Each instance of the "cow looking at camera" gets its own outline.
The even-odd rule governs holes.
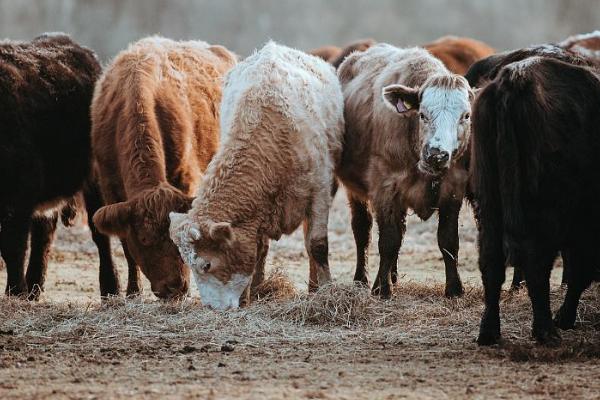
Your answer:
[[[352,53],[337,70],[344,91],[346,130],[344,140],[344,150],[338,176],[347,189],[352,215],[352,223],[357,249],[356,281],[367,283],[366,265],[372,220],[370,206],[375,213],[380,232],[379,245],[381,261],[373,292],[387,299],[391,294],[391,286],[397,279],[397,258],[405,228],[405,219],[409,208],[425,221],[439,211],[438,241],[446,269],[446,296],[462,295],[463,289],[457,270],[458,248],[458,217],[467,185],[467,145],[470,128],[470,102],[472,95],[468,82],[461,76],[449,72],[440,60],[421,48],[400,49],[386,44],[379,44],[361,53]]]

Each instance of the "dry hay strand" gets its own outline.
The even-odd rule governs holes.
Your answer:
[[[252,296],[259,301],[284,300],[292,299],[297,296],[297,292],[293,283],[289,278],[280,268],[273,270],[267,278],[253,290]]]

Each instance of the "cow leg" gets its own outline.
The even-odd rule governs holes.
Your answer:
[[[100,264],[99,269],[100,292],[102,298],[110,296],[118,296],[120,291],[120,285],[118,272],[114,264],[111,252],[111,246],[109,237],[99,232],[93,222],[93,216],[98,209],[102,206],[102,202],[100,193],[97,187],[94,183],[86,184],[84,191],[84,196],[88,220],[88,225],[94,242],[98,250]]]
[[[128,267],[128,282],[126,292],[126,297],[134,297],[139,296],[142,292],[141,282],[140,275],[140,271],[138,266],[132,256],[129,250],[125,240],[120,240]]]
[[[331,203],[331,195],[330,190],[323,190],[322,192],[315,195],[307,218],[304,223],[304,233],[305,245],[309,258],[310,273],[309,274],[309,292],[313,292],[320,286],[331,281],[331,275],[328,263],[328,238],[327,234],[329,214],[329,210]]]
[[[246,288],[240,297],[240,307],[242,307],[250,304],[251,300],[257,298],[257,289],[260,284],[264,282],[266,258],[267,258],[269,246],[269,241],[268,237],[264,236],[257,239],[257,259],[251,282]]]
[[[463,288],[457,268],[458,260],[459,243],[458,228],[458,220],[461,206],[461,202],[449,202],[440,206],[439,213],[439,221],[437,234],[438,244],[440,250],[442,254],[445,266],[445,274],[446,278],[445,293],[445,297],[454,297],[463,295]]]
[[[517,290],[522,288],[523,287],[524,275],[522,269],[519,267],[514,267],[513,270],[513,277],[511,285],[511,290]]]
[[[561,255],[563,262],[563,270],[561,282],[561,286],[567,286],[569,281],[569,275],[571,267],[571,261],[569,251],[561,251]]]
[[[260,284],[264,282],[265,272],[265,266],[269,248],[269,241],[268,237],[264,236],[258,240],[257,247],[257,260],[250,287],[251,287],[251,294],[254,295],[256,289]]]
[[[538,343],[545,345],[554,346],[559,344],[561,340],[560,336],[553,322],[550,306],[550,277],[552,266],[556,253],[552,254],[552,257],[548,257],[549,252],[543,250],[534,244],[531,249],[526,249],[522,257],[517,257],[518,260],[523,260],[523,268],[525,275],[528,292],[532,304],[533,312],[533,319],[532,334]]]
[[[356,268],[354,278],[354,282],[359,282],[367,286],[369,286],[367,269],[368,267],[368,251],[371,239],[371,232],[373,221],[372,215],[369,209],[366,201],[362,201],[348,194],[348,198],[351,212],[351,224],[356,246],[357,254]]]
[[[485,306],[480,325],[479,335],[477,339],[477,343],[482,346],[486,346],[497,344],[501,338],[500,327],[499,302],[502,286],[505,280],[505,259],[502,247],[502,236],[499,230],[500,224],[493,221],[489,223],[481,222],[478,238],[479,246],[479,266],[482,276]]]
[[[58,220],[58,211],[49,216],[34,216],[31,221],[30,238],[30,254],[26,277],[27,285],[30,291],[28,299],[34,301],[38,301],[41,294],[44,290],[48,260],[52,243],[54,239]]]
[[[380,264],[377,276],[372,289],[372,295],[379,296],[383,299],[389,299],[392,293],[391,286],[392,286],[391,273],[393,269],[397,268],[398,255],[406,227],[405,224],[406,210],[396,210],[388,213],[377,209],[376,214],[379,231],[379,240],[378,244],[380,256]]]
[[[569,260],[569,267],[566,271],[568,274],[567,278],[569,282],[566,295],[563,303],[556,315],[554,322],[557,327],[564,330],[574,328],[576,319],[578,304],[583,291],[589,287],[594,277],[594,262],[592,257],[586,256],[584,248],[581,248],[562,251],[563,261],[567,256]]]
[[[28,237],[30,228],[30,212],[11,216],[9,221],[2,222],[0,233],[0,253],[4,259],[7,271],[7,282],[5,292],[7,296],[27,296],[28,290],[24,272],[24,264],[28,241]]]

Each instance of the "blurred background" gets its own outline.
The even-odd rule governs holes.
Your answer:
[[[356,39],[369,37],[398,45],[422,44],[447,34],[462,35],[479,39],[498,49],[510,49],[531,44],[561,40],[572,34],[592,31],[600,28],[600,0],[0,0],[0,38],[29,39],[44,31],[63,31],[71,34],[75,39],[97,51],[105,62],[129,43],[150,34],[158,34],[177,39],[199,39],[224,45],[241,55],[246,55],[270,38],[301,49],[309,49],[328,44],[343,45]]]

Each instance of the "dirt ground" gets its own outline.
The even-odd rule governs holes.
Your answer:
[[[436,219],[424,223],[411,216],[399,261],[400,282],[391,301],[374,300],[367,291],[351,286],[355,256],[345,197],[339,193],[331,213],[330,264],[337,284],[312,297],[305,294],[308,268],[300,232],[272,244],[267,269],[282,271],[296,287],[297,295],[281,300],[261,301],[243,310],[221,313],[203,308],[193,285],[190,298],[174,305],[154,300],[147,287],[144,296],[135,300],[116,300],[102,306],[99,301],[97,255],[86,226],[61,229],[53,250],[46,288],[40,303],[34,304],[4,298],[0,300],[0,399],[65,398],[132,398],[273,399],[288,398],[329,399],[377,399],[600,398],[600,286],[589,288],[581,304],[577,330],[563,333],[563,343],[559,348],[549,349],[536,346],[530,338],[531,313],[526,291],[504,294],[502,305],[503,344],[490,348],[478,348],[475,342],[482,305],[482,294],[475,245],[476,232],[468,206],[461,212],[460,272],[467,291],[461,299],[449,300],[443,297],[444,269],[435,239]],[[558,285],[562,271],[559,265],[553,273],[553,309],[557,308],[565,292]],[[371,248],[370,273],[375,275],[378,261],[375,230]],[[124,255],[115,245],[122,278],[126,278]],[[5,272],[0,270],[0,288],[5,286]]]

